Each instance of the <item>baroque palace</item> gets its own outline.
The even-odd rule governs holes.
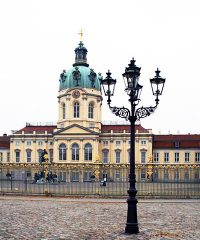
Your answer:
[[[87,50],[81,40],[75,51],[75,62],[70,70],[61,72],[59,81],[58,108],[59,115],[57,125],[41,124],[35,124],[27,123],[25,127],[14,132],[9,136],[5,134],[0,137],[0,178],[6,178],[10,173],[14,179],[33,179],[35,174],[42,171],[48,172],[50,171],[57,175],[59,181],[89,181],[94,180],[98,181],[106,178],[107,181],[127,181],[129,172],[130,130],[130,125],[109,125],[103,124],[101,116],[102,100],[100,81],[102,78],[101,74],[97,74],[87,63]],[[139,124],[136,127],[136,139],[135,143],[136,157],[136,175],[137,181],[200,181],[200,135],[170,135],[154,135],[151,129],[146,129]],[[45,162],[41,163],[41,159],[44,149],[48,152],[48,157]]]

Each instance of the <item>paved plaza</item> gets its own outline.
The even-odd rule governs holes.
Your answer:
[[[142,240],[200,240],[200,200],[196,199],[190,200],[181,200],[139,199],[138,208],[138,216],[140,233],[136,235],[128,235],[124,234],[124,230],[126,221],[127,205],[125,198],[117,199],[85,198],[32,197],[28,196],[0,196],[0,239],[26,240],[30,239],[39,240],[113,240],[127,239]]]

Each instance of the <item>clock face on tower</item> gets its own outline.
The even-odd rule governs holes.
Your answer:
[[[79,98],[80,96],[80,92],[78,90],[74,90],[72,94],[73,97],[75,98]]]

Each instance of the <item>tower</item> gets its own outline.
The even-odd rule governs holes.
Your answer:
[[[76,181],[82,178],[83,181],[91,180],[91,176],[95,175],[96,167],[96,162],[99,155],[99,139],[101,131],[101,111],[102,99],[100,87],[101,74],[97,74],[89,65],[87,62],[87,50],[81,40],[76,49],[75,47],[75,61],[71,68],[68,71],[64,70],[60,75],[59,83],[58,106],[58,118],[57,127],[54,131],[53,135],[54,149],[54,162],[60,166],[60,174],[65,174],[67,177],[60,176],[61,179],[68,179],[68,181]]]
[[[79,44],[75,51],[75,62],[72,68],[67,71],[65,69],[60,75],[60,82],[58,99],[59,105],[59,113],[57,125],[58,129],[62,129],[67,127],[73,124],[77,124],[83,127],[92,129],[99,132],[101,127],[101,110],[102,100],[100,88],[100,83],[101,75],[99,72],[98,74],[91,68],[87,62],[87,50],[84,46],[83,42],[81,40]]]

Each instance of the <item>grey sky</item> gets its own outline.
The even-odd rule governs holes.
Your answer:
[[[60,73],[64,69],[68,70],[74,62],[74,50],[80,39],[78,33],[82,27],[84,31],[83,41],[88,50],[88,63],[96,72],[100,72],[105,76],[106,71],[110,68],[113,78],[117,78],[116,95],[113,99],[112,105],[121,106],[128,106],[127,96],[124,92],[123,80],[121,75],[133,56],[136,60],[136,64],[142,68],[140,82],[143,86],[142,99],[140,106],[154,105],[154,99],[151,93],[149,78],[153,77],[158,66],[161,71],[161,76],[166,78],[166,85],[157,110],[153,115],[141,121],[142,125],[147,128],[152,128],[153,132],[170,133],[200,133],[199,126],[200,114],[198,110],[199,104],[199,90],[200,86],[199,75],[200,38],[199,27],[200,20],[199,7],[199,0],[126,0],[122,1],[106,0],[97,1],[87,0],[83,1],[79,0],[61,0],[57,1],[47,0],[5,0],[0,2],[0,27],[1,31],[0,44],[0,107],[1,111],[0,126],[0,135],[5,132],[9,134],[10,130],[22,128],[26,122],[56,122],[58,113],[57,99]],[[103,107],[103,120],[122,120],[111,114],[104,100]]]

